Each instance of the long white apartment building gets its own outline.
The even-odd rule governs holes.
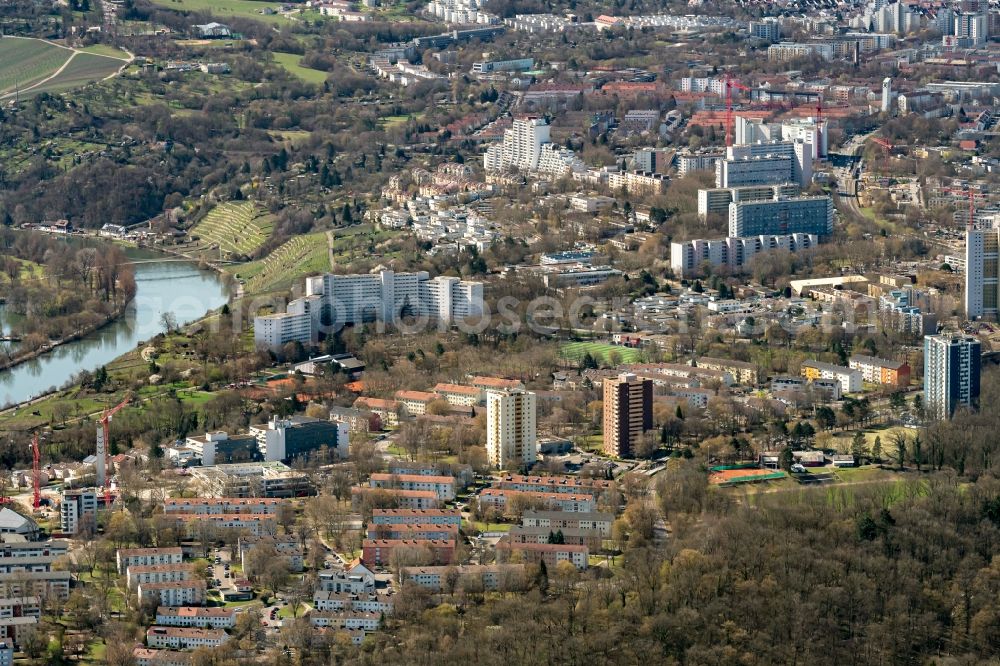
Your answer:
[[[798,196],[802,188],[796,183],[756,185],[726,188],[714,188],[698,189],[698,213],[700,218],[704,219],[713,214],[728,216],[729,204],[751,201],[772,200]]]
[[[306,296],[291,302],[287,313],[255,317],[254,332],[256,346],[278,351],[289,342],[311,343],[317,341],[322,321],[334,329],[346,324],[375,321],[398,323],[405,315],[448,324],[465,318],[479,316],[484,309],[483,283],[461,280],[457,277],[441,276],[431,279],[427,272],[401,273],[383,269],[376,273],[343,275],[327,274],[306,279]]]
[[[164,564],[180,564],[183,559],[182,549],[178,547],[167,547],[165,548],[145,548],[119,549],[117,553],[117,566],[119,573],[124,573],[129,566],[144,566]]]
[[[448,501],[455,499],[456,495],[455,491],[456,479],[451,476],[436,476],[408,474],[373,473],[370,478],[371,488],[397,488],[405,490],[421,490],[434,492],[441,501]]]
[[[729,207],[729,236],[742,238],[764,235],[810,234],[825,237],[833,232],[835,212],[832,198],[827,196],[801,196],[767,201],[732,202]]]
[[[194,576],[194,564],[161,564],[159,565],[139,565],[127,567],[126,580],[128,588],[144,583],[177,582],[191,580]]]
[[[247,513],[254,514],[276,514],[280,505],[287,503],[287,500],[278,498],[201,498],[168,498],[164,500],[163,507],[165,513],[182,513],[207,515]]]
[[[162,626],[187,627],[219,629],[231,628],[235,626],[236,612],[234,608],[183,606],[178,607],[160,606],[157,610],[155,624]]]
[[[205,581],[191,579],[182,581],[151,583],[140,583],[137,587],[138,597],[142,600],[155,600],[159,606],[180,606],[201,605],[205,602],[206,585]]]
[[[193,649],[202,647],[209,648],[219,647],[229,639],[228,633],[220,629],[205,629],[181,627],[170,627],[152,626],[147,631],[146,637],[148,646],[154,648]]]
[[[750,261],[759,254],[776,250],[796,252],[819,245],[819,238],[816,234],[795,233],[784,235],[762,235],[747,237],[729,237],[717,239],[696,239],[688,241],[671,243],[671,268],[678,277],[688,277],[701,275],[706,267],[713,269],[724,267],[733,272],[741,272],[749,268]]]
[[[725,158],[715,163],[716,175],[716,187],[722,188],[757,185],[779,184],[793,182],[805,187],[809,185],[812,179],[813,144],[800,140],[796,141],[775,141],[733,146],[728,147]]]

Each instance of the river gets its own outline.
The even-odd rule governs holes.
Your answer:
[[[172,312],[178,324],[185,324],[200,318],[210,311],[220,307],[228,301],[227,287],[218,274],[212,271],[199,269],[195,263],[158,261],[153,263],[139,263],[135,265],[136,297],[124,316],[81,340],[65,344],[40,357],[0,372],[0,406],[24,401],[61,386],[82,370],[95,370],[164,331],[163,312]],[[136,261],[161,258],[165,255],[130,249],[127,256]]]

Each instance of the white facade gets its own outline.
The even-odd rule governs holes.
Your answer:
[[[881,111],[884,113],[890,111],[892,100],[892,81],[890,77],[885,77],[882,82],[881,95]]]
[[[176,606],[199,605],[204,603],[206,586],[205,581],[191,580],[176,582],[150,583],[141,583],[136,587],[140,599],[156,600],[159,606]]]
[[[550,126],[544,118],[532,117],[514,118],[512,127],[505,131],[502,142],[489,147],[484,155],[484,169],[488,172],[496,172],[510,169],[525,172],[535,172],[560,177],[574,171],[585,171],[586,167],[571,151],[550,142]]]
[[[550,126],[544,118],[528,117],[514,119],[512,127],[505,131],[502,143],[489,149],[484,157],[484,167],[486,171],[498,171],[509,168],[525,171],[537,171],[542,145],[550,142]]]
[[[491,466],[501,469],[535,463],[537,459],[536,424],[536,394],[520,389],[486,391],[487,415],[487,454]]]
[[[220,629],[204,629],[177,627],[168,627],[152,626],[147,631],[147,646],[155,648],[191,649],[203,647],[208,648],[218,647],[229,639],[228,633]]]
[[[60,529],[65,534],[75,534],[85,527],[93,527],[96,531],[97,496],[95,490],[90,489],[86,490],[71,490],[63,493],[60,509]]]
[[[998,286],[1000,286],[1000,270],[998,266],[1000,240],[997,229],[984,230],[972,229],[966,232],[965,271],[965,302],[966,318],[971,319],[982,317],[996,317],[998,313]]]
[[[255,346],[278,351],[287,343],[297,341],[305,343],[316,343],[318,339],[320,316],[320,299],[315,296],[307,296],[289,302],[285,313],[255,317],[254,324]]]
[[[400,273],[382,269],[379,273],[343,275],[329,274],[306,279],[306,296],[288,304],[297,308],[287,324],[285,314],[256,317],[254,323],[256,344],[276,351],[289,341],[316,342],[324,324],[334,330],[342,325],[368,321],[398,323],[405,315],[449,324],[464,317],[475,317],[483,312],[483,284],[442,276],[431,279],[426,272]]]
[[[832,364],[812,361],[806,361],[803,365],[803,372],[808,378],[813,379],[817,378],[834,380],[840,382],[842,393],[853,393],[860,392],[864,386],[861,372],[844,366],[837,366]]]
[[[798,234],[744,237],[729,237],[718,239],[697,239],[684,242],[671,242],[671,268],[677,277],[688,277],[699,275],[705,265],[712,268],[725,267],[736,273],[746,268],[755,255],[774,250],[784,250],[795,252],[817,246],[820,239],[814,234]]]
[[[717,188],[757,185],[777,184],[793,182],[805,187],[811,183],[814,148],[811,143],[801,140],[747,144],[728,147],[726,158],[715,163]]]

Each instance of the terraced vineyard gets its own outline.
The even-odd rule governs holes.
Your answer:
[[[230,254],[249,255],[262,245],[272,232],[273,220],[270,215],[258,211],[251,202],[229,202],[217,206],[191,230],[191,237],[199,237],[198,246],[193,250],[200,251],[221,248]]]
[[[280,246],[264,259],[246,264],[229,267],[231,271],[244,281],[246,293],[262,293],[288,288],[305,275],[329,271],[328,244],[326,233],[320,232],[295,237]]]

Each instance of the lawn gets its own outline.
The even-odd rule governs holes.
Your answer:
[[[42,80],[60,68],[72,54],[71,50],[42,40],[10,37],[0,38],[0,94],[11,93],[17,90],[23,90],[27,87]]]
[[[274,61],[291,74],[308,83],[317,84],[322,84],[326,79],[329,73],[305,67],[300,64],[301,56],[289,53],[273,52]]]
[[[99,55],[125,60],[130,60],[129,55],[125,52],[112,46],[103,44],[96,44],[79,49],[80,50],[89,53]]]
[[[474,531],[485,532],[508,532],[514,525],[507,523],[488,523],[480,521],[470,521],[469,524]]]
[[[211,13],[215,17],[220,20],[237,17],[247,18],[274,23],[287,23],[289,19],[279,14],[268,15],[260,14],[261,10],[268,7],[275,10],[279,10],[281,3],[275,2],[262,2],[255,0],[153,0],[153,4],[170,9]]]
[[[612,355],[617,355],[617,363],[637,363],[641,357],[641,351],[634,349],[605,343],[591,342],[571,342],[563,345],[560,349],[560,356],[575,361],[581,361],[588,352],[596,360],[605,364],[613,364]]]

